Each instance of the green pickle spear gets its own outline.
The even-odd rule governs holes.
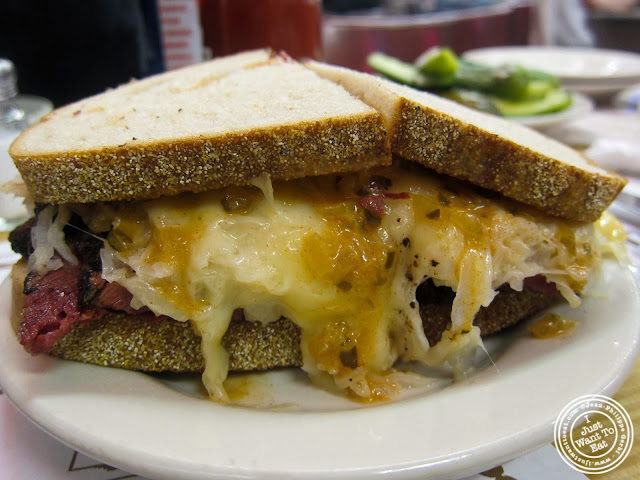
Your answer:
[[[411,64],[379,52],[372,53],[367,59],[370,66],[379,73],[393,80],[416,88],[433,92],[476,109],[508,117],[540,115],[560,111],[569,107],[572,102],[572,95],[561,88],[558,79],[549,73],[516,65],[489,66],[469,61],[459,57],[448,47],[433,47],[422,54]]]
[[[518,117],[540,115],[558,112],[564,110],[570,106],[572,102],[572,97],[570,93],[565,90],[559,89],[554,89],[545,95],[543,98],[520,101],[515,101],[498,98],[491,98],[492,103],[502,116],[509,117]]]

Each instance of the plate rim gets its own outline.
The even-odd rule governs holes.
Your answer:
[[[594,88],[596,83],[618,82],[625,85],[630,82],[636,82],[640,81],[640,54],[629,51],[603,48],[587,47],[570,47],[543,45],[533,45],[517,46],[507,46],[485,47],[465,51],[462,56],[466,58],[472,58],[485,53],[516,52],[523,54],[527,52],[531,52],[562,55],[583,55],[612,56],[631,59],[638,64],[638,69],[637,73],[618,75],[575,75],[551,72],[568,85],[574,84],[587,83]]]
[[[562,124],[567,123],[593,111],[595,107],[595,102],[589,97],[580,92],[572,91],[571,94],[573,97],[572,103],[567,109],[557,112],[533,116],[515,117],[503,117],[505,118],[531,128],[539,129],[543,129]]]

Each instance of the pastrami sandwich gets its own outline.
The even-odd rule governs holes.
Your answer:
[[[26,350],[94,364],[146,371],[203,372],[203,381],[213,399],[225,400],[224,381],[229,371],[252,371],[296,366],[350,394],[366,399],[389,398],[404,382],[397,361],[461,367],[482,342],[481,338],[522,320],[564,297],[572,306],[616,236],[618,228],[604,210],[624,186],[624,179],[591,164],[574,151],[525,128],[368,75],[318,63],[303,65],[263,49],[231,56],[132,83],[57,110],[16,139],[10,152],[36,205],[36,218],[12,232],[12,244],[26,258],[14,268],[14,316],[19,337]]]

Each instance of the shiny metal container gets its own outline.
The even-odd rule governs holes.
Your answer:
[[[437,45],[448,45],[458,53],[475,48],[505,45],[523,45],[529,43],[531,28],[534,17],[533,7],[527,2],[503,2],[496,5],[440,12],[432,12],[409,14],[389,14],[383,9],[374,9],[359,14],[337,15],[326,15],[324,19],[323,34],[324,61],[365,71],[370,70],[366,64],[366,56],[373,51],[381,51],[407,61],[412,61],[427,48]]]

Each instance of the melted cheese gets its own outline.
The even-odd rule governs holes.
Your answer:
[[[407,171],[393,166],[374,172],[391,180],[389,192],[410,194],[385,199],[385,214],[378,220],[359,206],[357,192],[368,185],[368,173],[304,179],[271,186],[265,177],[254,183],[261,188],[232,189],[146,201],[127,208],[105,207],[89,221],[112,225],[108,244],[102,252],[104,278],[123,284],[134,296],[133,307],[145,305],[156,313],[192,323],[201,336],[206,368],[202,379],[213,399],[227,399],[222,383],[227,375],[227,357],[220,343],[235,308],[243,308],[248,320],[269,322],[285,316],[301,327],[304,369],[314,378],[329,377],[341,388],[363,399],[387,398],[398,385],[392,380],[393,364],[399,359],[437,365],[448,361],[454,365],[481,344],[479,329],[471,324],[479,308],[490,303],[500,285],[507,284],[519,291],[525,278],[540,274],[555,282],[571,304],[579,301],[573,290],[581,290],[597,257],[592,225],[573,225],[526,211],[521,206],[489,200],[459,184],[433,177],[421,170]],[[416,302],[416,288],[426,277],[457,292],[453,303],[451,327],[436,346],[429,348]]]

